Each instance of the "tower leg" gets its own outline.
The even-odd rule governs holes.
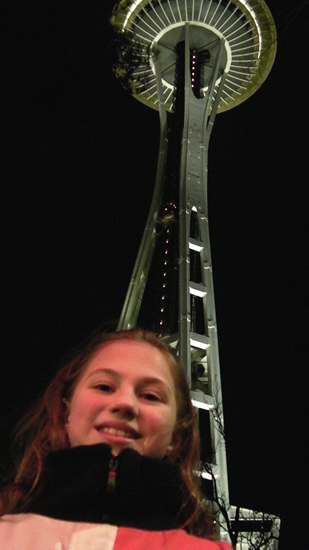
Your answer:
[[[160,209],[167,155],[167,118],[162,87],[161,73],[159,56],[156,57],[154,64],[156,76],[157,92],[159,103],[160,131],[160,140],[156,179],[152,200],[145,228],[128,289],[118,325],[116,330],[126,330],[136,326],[137,321],[153,256],[154,249],[156,245],[157,237],[156,226]]]
[[[223,432],[223,418],[221,384],[215,306],[209,234],[207,199],[207,185],[208,145],[215,115],[216,104],[213,100],[214,92],[222,63],[222,56],[224,45],[222,41],[213,68],[212,77],[209,82],[207,95],[203,98],[196,98],[192,90],[191,76],[192,48],[190,44],[190,26],[187,22],[185,26],[185,81],[184,122],[182,145],[180,176],[179,220],[179,354],[181,363],[185,367],[191,386],[195,406],[210,410],[211,458],[213,476],[217,479],[220,486],[220,496],[224,500],[225,508],[229,508],[229,500],[225,442]],[[202,365],[207,383],[203,389],[203,383],[197,388],[193,369],[198,365]],[[196,255],[202,272],[196,274],[196,279],[191,281],[190,263]],[[200,301],[201,319],[197,318],[197,306]],[[224,76],[224,72],[221,77],[221,86]],[[195,224],[191,222],[195,217]],[[191,228],[195,225],[194,232]]]

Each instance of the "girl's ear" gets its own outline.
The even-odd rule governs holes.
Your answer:
[[[70,402],[65,398],[62,399],[62,400],[66,407],[68,412],[70,412]]]
[[[171,444],[169,446],[168,444],[168,448],[167,446],[165,457],[166,456],[168,457],[171,453],[173,450],[173,445]]]

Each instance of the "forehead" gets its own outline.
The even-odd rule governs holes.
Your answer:
[[[174,384],[168,354],[160,350],[147,342],[142,342],[131,340],[121,340],[117,341],[112,341],[102,344],[88,361],[83,372],[82,378],[87,377],[97,370],[112,369],[119,371],[128,373],[148,376],[152,375],[164,379],[164,381],[174,388]]]

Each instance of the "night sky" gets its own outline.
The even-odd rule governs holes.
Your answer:
[[[154,183],[159,139],[159,114],[138,102],[123,89],[112,73],[109,19],[114,2],[109,0],[11,0],[2,19],[5,48],[2,96],[1,261],[1,369],[0,430],[3,457],[7,455],[7,430],[30,402],[41,393],[57,369],[61,359],[99,325],[108,323],[119,317],[148,212]],[[308,479],[305,441],[308,437],[308,364],[307,353],[308,327],[308,248],[309,0],[267,0],[278,30],[278,52],[272,72],[258,92],[239,107],[217,116],[210,144],[209,165],[209,217],[226,431],[231,504],[280,515],[282,521],[280,550],[309,549],[307,530]]]

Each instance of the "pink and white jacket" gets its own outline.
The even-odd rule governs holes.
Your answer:
[[[34,514],[17,514],[3,516],[0,520],[0,550],[229,550],[230,546],[226,543],[220,542],[213,542],[192,536],[180,529],[161,531],[149,531],[126,527],[119,527],[107,524],[100,525],[88,523],[66,521],[46,517]]]

